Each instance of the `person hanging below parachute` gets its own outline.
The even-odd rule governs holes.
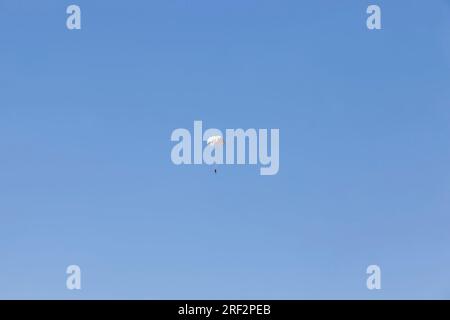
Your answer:
[[[223,137],[219,135],[215,135],[210,137],[207,139],[207,145],[213,145],[215,147],[221,145],[225,144],[224,143]],[[214,173],[217,174],[217,168],[214,168]]]

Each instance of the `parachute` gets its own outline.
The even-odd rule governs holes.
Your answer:
[[[219,145],[223,145],[224,144],[223,137],[219,135],[214,135],[216,136],[212,136],[207,139],[207,145],[213,145],[214,147]],[[217,168],[215,168],[214,171],[215,174],[217,174]]]
[[[223,145],[224,142],[222,136],[216,135],[214,136],[212,136],[207,139],[207,145]]]

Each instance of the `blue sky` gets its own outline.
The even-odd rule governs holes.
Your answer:
[[[0,298],[117,299],[337,299],[450,298],[450,89],[450,2],[441,0],[423,1],[310,1],[238,0],[96,1],[0,1]],[[194,120],[202,120],[206,128],[280,128],[280,172],[274,176],[259,176],[259,166],[224,166],[216,176],[208,166],[174,166],[170,159],[170,133],[177,128],[192,128]],[[67,265],[78,264],[82,270],[82,291],[68,291],[65,286]],[[375,3],[382,9],[382,31],[369,31],[366,27],[366,6]],[[66,6],[75,3],[82,9],[82,31],[66,30]],[[369,291],[366,287],[366,266],[377,263],[382,269],[382,290]]]

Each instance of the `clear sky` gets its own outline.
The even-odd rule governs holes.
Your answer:
[[[450,298],[450,0],[413,1],[183,0],[122,1],[0,0],[0,298],[119,299],[310,299]],[[280,172],[273,176],[260,176],[258,166],[222,166],[216,176],[208,166],[174,166],[170,160],[170,133],[177,128],[192,129],[194,120],[202,120],[206,128],[280,128]],[[375,3],[382,9],[382,30],[370,31],[366,28],[366,6]],[[82,271],[82,291],[66,290],[66,266],[78,264]],[[67,5],[78,4],[82,11],[82,30],[70,31],[66,29]],[[373,263],[382,267],[382,290],[366,289],[366,268]]]

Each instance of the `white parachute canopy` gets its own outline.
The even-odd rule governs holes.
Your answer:
[[[224,141],[223,142],[223,137],[219,135],[215,135],[210,137],[207,139],[207,145],[215,145],[213,146],[219,145],[223,145]]]

